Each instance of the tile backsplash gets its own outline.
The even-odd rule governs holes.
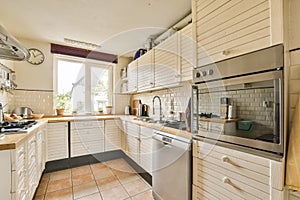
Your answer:
[[[30,107],[34,112],[35,113],[43,113],[46,115],[52,115],[55,113],[53,103],[53,92],[51,91],[30,90],[29,90],[15,90],[14,93],[14,99],[13,104],[12,102],[13,107],[12,109],[16,107]]]
[[[161,100],[162,106],[162,112],[163,118],[168,119],[178,119],[179,115],[179,112],[185,112],[186,109],[188,105],[189,100],[191,96],[191,85],[187,83],[178,87],[165,89],[161,90],[144,93],[142,93],[136,94],[132,96],[131,100],[138,100],[140,99],[143,104],[147,104],[149,107],[149,116],[155,118],[155,119],[159,119],[159,103],[158,99],[155,99],[154,104],[155,116],[153,113],[153,97],[155,96],[159,96]],[[174,114],[170,114],[170,110],[174,112]]]

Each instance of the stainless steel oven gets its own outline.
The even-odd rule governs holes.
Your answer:
[[[277,154],[283,154],[283,69],[283,45],[277,45],[272,47],[201,67],[195,68],[193,74],[192,99],[192,131],[197,136],[260,150]]]

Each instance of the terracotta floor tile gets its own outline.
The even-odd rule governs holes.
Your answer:
[[[42,175],[41,182],[48,182],[50,178],[50,173],[45,173]]]
[[[102,198],[99,192],[86,196],[83,197],[76,200],[102,200]]]
[[[121,186],[118,186],[111,188],[107,190],[101,191],[101,193],[103,200],[121,200],[125,199],[129,197],[127,193],[124,188],[120,185]]]
[[[46,194],[45,199],[46,200],[73,200],[72,189],[73,188],[66,188],[68,189],[64,189],[49,193]]]
[[[44,195],[34,195],[36,196],[32,199],[35,200],[44,200]]]
[[[93,175],[94,175],[96,180],[99,179],[105,178],[107,177],[114,176],[113,171],[112,173],[111,169],[107,168],[102,168],[104,169],[94,169],[93,171]]]
[[[89,173],[87,174],[79,175],[72,177],[72,182],[74,187],[75,186],[86,183],[90,182],[94,180],[94,178],[93,174]]]
[[[104,190],[109,189],[116,186],[119,186],[120,184],[119,180],[114,176],[110,176],[112,177],[103,178],[103,179],[96,180],[96,182],[98,186],[101,191]]]
[[[91,171],[90,165],[86,165],[84,166],[73,168],[71,169],[72,175],[72,177],[85,174],[89,174],[93,173]]]
[[[44,182],[41,181],[37,189],[36,194],[37,195],[44,195],[46,192],[47,187],[48,183],[49,182],[43,181]]]
[[[117,177],[122,184],[133,181],[140,179],[140,177],[135,173],[129,173],[123,172],[118,174],[117,173]]]
[[[51,181],[48,184],[48,185],[46,193],[47,193],[63,189],[67,188],[71,188],[72,187],[72,183],[70,178],[65,178],[67,179],[63,179]]]
[[[73,187],[74,198],[76,199],[79,198],[89,195],[99,192],[99,190],[98,189],[95,181],[94,181],[87,183],[76,186]]]
[[[63,170],[55,172],[50,173],[50,182],[52,181],[64,179],[72,177],[71,176],[71,169],[65,169],[67,170]]]
[[[139,179],[137,180],[123,184],[123,186],[129,194],[131,196],[133,196],[142,192],[146,191],[150,189],[141,179]]]
[[[152,195],[152,191],[150,190],[147,191],[132,197],[132,200],[154,200],[153,196]]]
[[[94,164],[91,164],[90,167],[92,170],[92,171],[101,169],[105,169],[109,168],[106,164],[102,163],[98,163]]]

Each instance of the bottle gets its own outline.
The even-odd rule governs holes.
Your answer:
[[[4,121],[4,116],[3,107],[1,103],[0,104],[0,123],[3,123]]]
[[[236,114],[237,116],[236,111],[236,106],[232,100],[231,106],[230,104],[228,107],[228,119],[233,119],[237,117]]]

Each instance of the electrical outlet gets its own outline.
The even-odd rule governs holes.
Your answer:
[[[267,101],[263,101],[263,107],[269,107],[269,102]]]

